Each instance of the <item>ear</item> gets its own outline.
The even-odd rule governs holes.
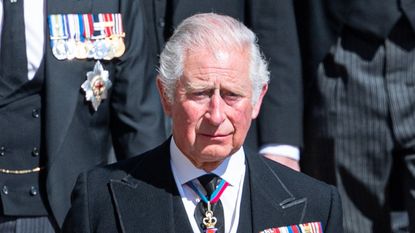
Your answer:
[[[256,103],[253,107],[252,115],[251,118],[254,119],[258,116],[263,99],[268,89],[268,84],[265,84],[262,88],[260,95]]]
[[[160,79],[160,76],[158,75],[156,80],[157,88],[159,92],[161,98],[161,102],[163,107],[163,109],[166,115],[171,117],[171,104],[168,99],[165,92],[165,88]]]

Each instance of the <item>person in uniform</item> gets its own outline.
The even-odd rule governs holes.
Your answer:
[[[146,151],[159,143],[165,138],[157,133],[162,131],[163,124],[157,111],[153,107],[154,102],[159,102],[158,96],[149,90],[153,82],[146,79],[147,52],[144,25],[144,16],[141,1],[133,0],[84,1],[50,0],[1,0],[0,5],[1,46],[0,51],[0,180],[1,207],[0,212],[0,233],[11,232],[58,232],[70,206],[70,194],[79,173],[100,164],[107,164],[109,152],[113,147],[118,160]]]

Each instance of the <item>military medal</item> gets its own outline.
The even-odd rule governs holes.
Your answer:
[[[56,14],[48,15],[48,21],[50,36],[50,41],[53,55],[57,60],[84,59],[93,59],[97,60],[93,70],[86,73],[87,79],[81,86],[85,94],[86,100],[91,102],[92,107],[96,111],[103,100],[107,98],[109,88],[113,85],[109,79],[109,72],[105,70],[99,60],[110,60],[116,57],[121,57],[125,50],[124,39],[125,34],[122,27],[122,18],[120,13],[106,13],[104,14]]]
[[[84,45],[85,37],[84,39],[83,32],[83,24],[81,24],[82,20],[82,15],[78,14],[73,14],[72,17],[74,30],[75,44],[75,58],[80,59],[86,59],[87,57],[87,51]]]
[[[94,71],[87,72],[87,79],[81,86],[85,93],[86,100],[91,102],[94,110],[96,111],[103,100],[107,98],[109,88],[112,86],[112,82],[109,79],[109,72],[103,69],[103,67],[99,61],[97,61],[94,67]]]
[[[217,218],[214,215],[214,213],[212,209],[212,204],[219,202],[220,198],[220,197],[226,188],[228,187],[229,183],[224,180],[221,180],[221,181],[216,188],[209,197],[205,196],[196,186],[193,182],[194,181],[190,182],[187,183],[192,190],[199,196],[204,203],[206,203],[207,207],[203,217],[202,222],[204,229],[204,233],[214,233],[218,230],[215,226],[217,222]]]
[[[123,38],[124,38],[125,34],[123,30],[122,19],[121,14],[115,14],[113,17],[114,24],[113,31],[114,31],[112,37],[112,45],[114,52],[114,56],[116,57],[120,57],[124,54],[125,50],[125,46]]]
[[[83,14],[82,21],[84,32],[83,30],[83,35],[85,39],[84,45],[87,52],[87,58],[94,58],[95,53],[94,46],[94,42],[92,39],[93,34],[94,30],[93,25],[92,15],[88,14]]]
[[[63,60],[67,58],[66,49],[66,45],[64,40],[56,40],[52,48],[52,52],[57,59],[59,60]]]
[[[105,40],[96,40],[93,45],[94,47],[94,58],[98,60],[104,59],[104,58],[109,55],[107,54],[111,51],[110,50],[108,43],[105,42]]]
[[[71,14],[67,15],[66,14],[64,18],[65,20],[64,21],[66,25],[66,34],[68,37],[68,39],[66,41],[66,47],[67,59],[69,59],[70,60],[75,58],[77,49],[76,50],[75,31],[75,21],[74,19],[75,15]]]
[[[114,58],[114,52],[115,52],[112,41],[113,35],[114,22],[113,19],[112,14],[101,14],[101,18],[105,23],[103,24],[105,36],[104,42],[106,45],[108,49],[108,52],[104,58],[106,60],[110,60]]]
[[[57,59],[59,60],[63,60],[67,58],[66,51],[66,46],[65,41],[67,38],[65,35],[65,31],[63,19],[58,15],[50,15],[48,18],[50,32],[51,42],[52,52]]]
[[[213,216],[213,212],[211,209],[211,205],[209,200],[207,203],[207,211],[205,212],[205,216],[202,221],[205,227],[205,233],[215,233],[217,230],[217,228],[215,228],[217,221],[216,217]]]
[[[125,51],[124,39],[125,35],[122,25],[122,18],[120,13],[102,13],[100,14],[53,14],[48,16],[48,20],[51,46],[53,54],[58,60],[73,59],[84,59],[88,58],[98,60],[110,60],[115,57],[119,57],[123,55]]]
[[[86,47],[84,42],[78,41],[76,43],[76,48],[75,57],[78,59],[86,59],[88,55],[88,48]]]
[[[69,60],[74,59],[76,56],[77,52],[77,48],[75,40],[71,39],[66,41],[66,58]]]
[[[281,233],[292,232],[311,233],[323,233],[321,222],[311,222],[309,223],[305,223],[296,225],[284,226],[276,228],[270,228],[259,232],[261,233]]]
[[[123,38],[115,37],[111,40],[112,43],[113,53],[115,57],[120,57],[124,54],[125,50],[125,45],[123,40],[121,39]]]

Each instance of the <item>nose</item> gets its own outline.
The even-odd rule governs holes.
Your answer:
[[[224,101],[220,95],[219,93],[216,93],[212,95],[209,106],[209,109],[206,115],[206,117],[212,125],[217,126],[219,126],[225,119],[225,105]]]

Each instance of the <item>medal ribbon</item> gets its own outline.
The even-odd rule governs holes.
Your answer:
[[[115,33],[117,36],[124,37],[124,34],[122,22],[122,18],[120,13],[116,13],[113,18],[114,18]]]
[[[105,33],[107,38],[110,38],[112,36],[113,32],[113,26],[109,26],[112,24],[113,24],[112,14],[107,13],[105,14],[104,15],[104,20],[106,24],[105,25]]]
[[[49,32],[50,33],[51,45],[52,48],[54,45],[55,32],[54,27],[53,19],[53,15],[48,15]]]
[[[68,15],[61,15],[62,22],[62,26],[63,34],[64,38],[67,39],[69,38],[69,28],[68,19]]]
[[[93,38],[97,40],[106,38],[105,37],[105,30],[103,23],[104,23],[102,14],[95,14],[91,16],[91,18],[93,27],[92,30]]]
[[[322,230],[321,222],[310,222],[312,223],[307,223],[296,225],[287,226],[276,228],[271,228],[258,232],[261,233],[323,233],[323,228]]]
[[[93,32],[93,29],[92,18],[90,14],[83,14],[84,38],[87,38],[85,39],[90,40],[92,36]]]
[[[208,203],[215,203],[219,201],[221,196],[226,188],[228,187],[229,183],[222,179],[218,186],[217,187],[211,195],[208,200],[206,196],[194,185],[193,181],[188,183],[189,187],[200,197],[203,202]]]
[[[65,15],[66,23],[66,25],[68,33],[69,39],[75,39],[75,24],[74,15],[72,14],[67,14],[69,15]]]
[[[53,15],[48,15],[49,32],[50,32],[51,45],[52,49],[55,45],[55,40],[67,39],[67,38],[64,34],[64,20],[62,15],[56,14],[51,14]]]
[[[53,15],[49,15],[48,18],[49,24],[50,36],[52,40],[61,39],[67,39],[67,37],[65,34],[65,27],[64,18],[62,15],[58,15],[57,14]]]
[[[84,25],[83,15],[82,14],[78,14],[78,24],[79,30],[78,30],[80,38],[80,41],[83,42],[84,42],[85,38],[85,34]]]

